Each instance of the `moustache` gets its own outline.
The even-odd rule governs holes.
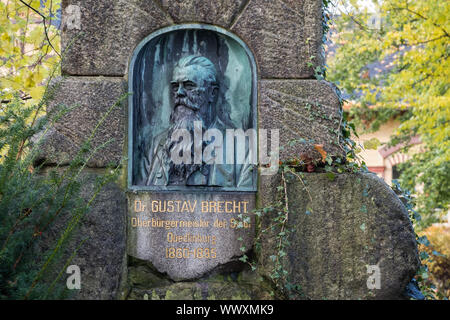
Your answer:
[[[191,109],[195,111],[199,110],[199,108],[198,106],[191,103],[190,102],[187,98],[176,98],[175,101],[175,108],[179,106],[182,106]]]

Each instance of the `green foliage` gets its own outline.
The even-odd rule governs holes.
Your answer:
[[[51,24],[55,14],[60,5],[60,0],[38,0],[26,1],[27,7],[23,1],[17,0],[13,1],[0,1],[0,39],[1,43],[0,50],[0,86],[3,100],[11,100],[15,93],[19,93],[21,97],[27,100],[27,104],[37,104],[44,92],[46,81],[54,71],[53,66],[60,61],[60,37],[59,30]]]
[[[430,271],[430,277],[428,285],[430,286],[436,285],[436,290],[435,288],[436,295],[441,295],[449,300],[450,296],[450,229],[448,226],[440,225],[434,225],[424,230],[423,235],[427,237],[430,241],[430,245],[428,246],[421,245],[421,248],[431,257],[425,262]]]
[[[61,276],[67,265],[76,253],[77,248],[62,267],[61,262],[67,244],[83,217],[87,214],[92,203],[104,185],[117,178],[119,167],[114,168],[96,180],[94,189],[86,200],[79,194],[84,181],[82,173],[87,161],[102,148],[92,148],[91,143],[98,127],[121,101],[111,107],[104,115],[91,135],[85,142],[76,156],[67,167],[62,168],[58,166],[44,171],[44,163],[37,167],[33,166],[46,132],[63,116],[72,109],[61,106],[43,117],[39,117],[53,93],[59,87],[56,85],[45,91],[43,99],[37,104],[25,104],[20,93],[14,94],[11,99],[5,99],[0,108],[0,189],[0,299],[45,299],[65,297],[64,282]]]
[[[353,108],[349,114],[344,113],[341,121],[339,134],[340,144],[346,155],[345,159],[330,157],[319,145],[315,145],[316,150],[323,156],[322,162],[312,164],[296,158],[280,163],[279,174],[281,178],[276,200],[255,211],[257,218],[257,233],[254,251],[260,252],[262,236],[266,234],[275,239],[275,251],[269,258],[270,269],[269,276],[275,287],[271,295],[275,298],[290,298],[301,293],[301,284],[290,284],[283,262],[286,255],[291,230],[287,226],[289,215],[286,180],[286,175],[293,176],[303,182],[303,172],[326,172],[331,181],[337,173],[367,171],[364,161],[358,157],[358,147],[351,135],[358,137],[355,124],[363,124],[375,130],[384,122],[395,117],[408,124],[420,120],[414,118],[416,110],[423,105],[416,100],[405,100],[401,94],[402,90],[399,86],[396,96],[384,87],[394,82],[398,84],[402,77],[407,77],[401,71],[414,62],[414,58],[401,67],[393,62],[393,68],[386,73],[374,78],[368,77],[366,66],[370,63],[380,61],[392,52],[392,47],[388,50],[379,43],[395,38],[387,29],[375,30],[368,29],[352,15],[344,15],[338,22],[338,31],[344,34],[336,55],[330,64],[328,80],[338,83],[347,92],[351,94],[353,99],[358,101],[358,108]],[[442,298],[427,281],[429,274],[427,264],[431,257],[426,252],[431,245],[425,236],[420,237],[416,234],[417,244],[427,249],[419,251],[422,265],[416,276],[421,290],[428,299]],[[410,194],[394,182],[393,187],[405,205],[415,226],[427,219],[422,219]],[[441,175],[433,186],[427,190],[441,188],[435,195],[449,200],[444,190],[448,193],[448,188],[441,178],[446,179],[450,171],[444,166],[434,164],[434,169],[440,171]],[[396,137],[407,139],[416,135],[420,131],[422,135],[426,134],[426,130],[407,131],[403,126]],[[430,174],[424,173],[425,168],[416,165],[412,170],[417,173],[421,173],[424,182],[437,172]],[[254,271],[262,261],[253,261],[245,254],[240,260],[250,265]],[[365,148],[372,149],[378,147],[379,142],[375,139],[368,142]],[[271,218],[262,230],[263,215],[267,215]],[[323,70],[316,69],[316,77],[321,80],[324,75]],[[370,15],[366,12],[358,15],[359,19],[368,19]],[[399,59],[404,63],[404,57],[409,55],[410,50],[399,55]],[[306,139],[298,139],[289,143],[306,143]],[[436,209],[437,198],[428,198]],[[324,11],[324,24],[328,23],[327,10]],[[350,23],[357,25],[355,29],[347,30]],[[415,156],[420,157],[433,154],[426,152]],[[311,214],[314,208],[308,208],[305,214]],[[428,88],[424,87],[415,97],[416,98]],[[342,106],[343,101],[340,91],[337,91]],[[324,0],[324,5],[329,7],[330,1]],[[445,124],[448,120],[441,117],[441,123]],[[356,7],[356,1],[350,1],[352,5]],[[385,17],[389,23],[393,17]],[[441,126],[438,130],[446,129]],[[349,117],[355,122],[350,122]],[[412,161],[418,161],[416,157]],[[304,185],[307,192],[308,188]]]
[[[411,160],[405,163],[399,165],[401,172],[400,181],[403,187],[412,190],[418,185],[423,187],[423,193],[418,196],[416,201],[417,205],[417,209],[423,217],[423,220],[416,224],[417,230],[422,230],[434,223],[442,221],[448,210],[450,195],[450,161],[440,162],[445,151],[441,149],[435,148],[427,152],[414,154]]]
[[[430,280],[431,276],[428,265],[435,265],[435,256],[442,255],[438,252],[437,252],[428,239],[427,234],[421,236],[415,231],[416,240],[419,251],[419,257],[421,261],[421,265],[415,277],[421,291],[424,295],[426,299],[432,299],[432,300],[445,298],[444,297],[441,292],[437,291],[435,285]],[[415,227],[423,220],[420,213],[414,209],[416,207],[414,199],[408,190],[402,188],[397,180],[393,180],[393,184],[392,188],[405,206],[408,212],[410,219]]]
[[[417,193],[417,207],[424,218],[420,228],[439,220],[440,213],[446,212],[450,204],[449,171],[450,151],[450,99],[448,69],[449,71],[450,36],[447,24],[450,13],[450,1],[409,0],[393,0],[391,1],[373,1],[378,12],[378,17],[381,21],[380,28],[371,27],[368,21],[373,15],[353,1],[340,1],[347,5],[348,11],[343,11],[335,21],[337,33],[334,38],[337,48],[336,53],[328,62],[328,79],[338,84],[350,97],[353,102],[350,114],[358,124],[371,130],[377,130],[382,123],[397,116],[401,124],[391,141],[391,145],[404,144],[404,152],[408,152],[408,142],[418,135],[423,143],[422,153],[414,155],[404,166],[400,181],[403,187],[413,190],[418,185],[423,184],[423,192]],[[383,63],[382,71],[376,72],[376,67],[368,68],[373,63]]]

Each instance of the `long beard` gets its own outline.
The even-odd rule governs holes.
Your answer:
[[[194,153],[194,145],[193,141],[194,133],[194,121],[200,121],[203,126],[203,121],[199,115],[191,110],[178,106],[171,116],[168,135],[168,139],[165,144],[164,149],[168,158],[170,158],[172,149],[177,145],[181,145],[183,152],[190,151],[191,158]],[[169,185],[185,185],[189,177],[196,171],[202,168],[202,165],[198,164],[174,164],[170,159],[169,171]],[[183,129],[188,131],[191,137],[190,141],[172,141],[171,138],[174,132],[179,129]]]

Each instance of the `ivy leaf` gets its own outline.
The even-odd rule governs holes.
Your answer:
[[[363,222],[360,226],[360,228],[364,233],[366,229],[366,227],[365,222],[364,224]]]
[[[371,138],[371,139],[364,142],[364,148],[367,150],[377,150],[381,143],[378,138]]]
[[[329,172],[326,174],[327,178],[331,181],[334,181],[335,177],[336,177],[335,173],[331,172]]]
[[[428,253],[424,251],[421,251],[419,254],[420,259],[422,260],[426,260],[430,257]]]
[[[425,236],[421,236],[423,237],[419,237],[417,241],[421,244],[428,247],[429,245],[430,247],[430,243],[427,237]]]
[[[443,257],[446,256],[434,250],[432,252],[433,255],[438,256],[439,256]]]

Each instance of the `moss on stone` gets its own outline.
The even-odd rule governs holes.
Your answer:
[[[148,282],[153,288],[146,288],[142,286],[143,280],[139,286],[135,285],[127,299],[142,299],[146,295],[154,300],[227,300],[271,299],[270,294],[270,286],[268,283],[257,281],[257,274],[252,272],[243,272],[233,278],[226,274],[219,274],[194,282],[177,282],[173,283],[161,282],[162,286],[156,287],[154,286],[156,282],[152,281]],[[148,275],[148,270],[141,268],[135,268],[132,273],[141,272],[145,273],[146,275],[133,275],[129,280],[144,279],[146,280],[155,278]],[[159,277],[157,281],[161,280]]]

